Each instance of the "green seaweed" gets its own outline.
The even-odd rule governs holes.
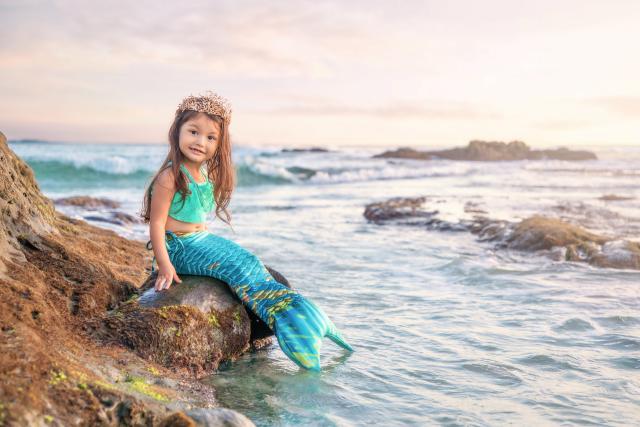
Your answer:
[[[240,310],[244,309],[241,306],[240,309],[236,310],[233,315],[234,322],[239,323],[241,322],[241,314]]]
[[[135,391],[143,394],[153,398],[159,401],[168,402],[169,398],[165,395],[154,390],[152,385],[148,384],[144,378],[140,377],[134,376],[127,374],[124,382],[128,383],[130,388]]]
[[[169,312],[174,310],[179,307],[181,307],[178,305],[167,305],[169,306],[165,306],[161,307],[157,310],[161,318],[167,319],[167,317],[170,313]]]
[[[57,371],[57,372],[52,370],[50,373],[51,379],[50,377],[49,384],[52,385],[56,385],[67,380],[67,377],[65,373],[61,370]]]
[[[134,292],[124,303],[124,304],[128,304],[136,301],[140,296],[139,294],[135,293]]]
[[[117,390],[117,387],[109,383],[100,380],[96,380],[92,382],[94,383],[95,385],[108,390]]]
[[[208,323],[213,327],[220,328],[220,325],[215,313],[212,311],[211,311],[208,317]]]

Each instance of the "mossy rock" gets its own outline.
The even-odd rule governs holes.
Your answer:
[[[110,311],[90,325],[90,329],[103,341],[117,343],[131,349],[141,357],[171,369],[186,371],[199,378],[215,371],[221,362],[235,359],[251,348],[263,347],[271,342],[272,330],[240,302],[226,283],[207,276],[180,275],[182,283],[173,283],[169,289],[161,291],[154,290],[155,276],[151,276],[145,283],[138,298],[130,298],[116,309]],[[278,272],[270,270],[275,279],[288,286],[287,281]]]
[[[145,295],[140,305],[145,306],[179,305],[180,304],[197,306],[201,311],[208,313],[208,320],[212,326],[220,326],[216,314],[216,310],[212,311],[208,308],[225,302],[228,294],[220,291],[226,288],[233,299],[240,305],[241,302],[224,282],[211,278],[205,283],[216,283],[214,289],[196,286],[192,276],[183,275],[188,278],[187,286],[181,288],[181,284],[173,283],[169,290],[158,293],[154,292],[152,288],[155,282],[156,275],[151,275],[142,287]],[[274,335],[273,330],[247,307],[243,305],[251,322],[251,332],[250,341],[252,345],[259,341],[264,344],[264,339]],[[275,280],[291,289],[289,281],[280,273],[269,266],[265,266]]]
[[[507,241],[508,246],[513,249],[532,251],[543,250],[548,250],[554,247],[559,246],[565,247],[574,246],[575,250],[580,250],[591,253],[593,249],[590,244],[602,245],[609,239],[587,231],[580,227],[555,218],[549,218],[541,216],[533,216],[522,221],[516,225],[511,235]]]

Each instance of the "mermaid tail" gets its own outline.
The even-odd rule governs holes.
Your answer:
[[[301,367],[316,371],[320,371],[320,361],[319,354],[322,338],[326,336],[343,348],[354,351],[320,307],[297,292],[276,281],[258,257],[234,242],[206,231],[193,233],[180,237],[168,230],[167,235],[167,247],[171,261],[178,274],[201,275],[213,277],[227,283],[240,300],[273,330],[284,353],[294,362]]]
[[[353,351],[352,347],[345,341],[333,323],[319,307],[311,301],[298,294],[299,298],[294,299],[288,307],[274,314],[274,331],[280,346],[287,356],[301,367],[320,372],[320,364],[319,353],[322,339],[325,335],[340,346],[348,350]]]

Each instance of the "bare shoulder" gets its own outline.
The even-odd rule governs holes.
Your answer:
[[[170,167],[160,172],[156,179],[156,183],[155,184],[170,190],[175,190],[175,180],[173,171]]]

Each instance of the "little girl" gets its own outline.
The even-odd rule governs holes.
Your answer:
[[[257,256],[233,242],[208,231],[205,225],[207,214],[215,208],[215,215],[230,226],[230,215],[227,209],[235,183],[234,167],[232,163],[229,127],[232,111],[228,100],[213,92],[208,92],[203,96],[188,96],[180,103],[169,131],[169,153],[145,192],[142,215],[145,222],[150,224],[150,239],[159,271],[155,283],[156,291],[170,288],[173,280],[181,284],[178,274],[205,275],[226,282],[239,299],[273,330],[284,353],[299,366],[316,371],[320,370],[319,350],[322,338],[326,336],[345,349],[353,351],[321,308],[305,297],[276,281]]]

